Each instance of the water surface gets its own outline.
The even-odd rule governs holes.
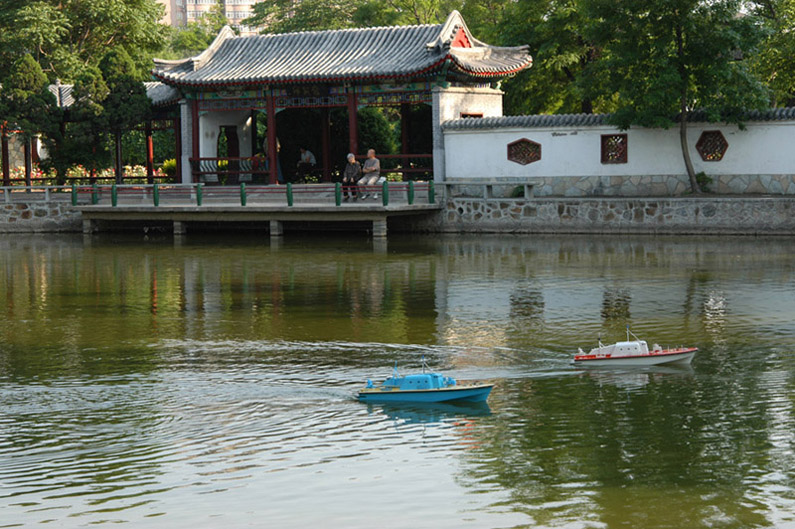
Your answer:
[[[515,237],[390,237],[388,244],[354,237],[287,236],[280,244],[253,235],[147,239],[137,236],[70,237],[4,237],[0,251],[0,527],[125,525],[137,527],[418,527],[703,528],[795,527],[795,242],[788,238]],[[497,384],[487,406],[380,406],[359,404],[352,396],[365,380],[386,377],[395,361],[405,372],[419,367],[423,355],[432,367],[461,379],[489,380]],[[700,347],[691,368],[581,370],[569,365],[575,348],[622,338],[626,323],[651,342]]]

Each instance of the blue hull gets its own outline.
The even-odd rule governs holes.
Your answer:
[[[375,403],[393,403],[402,402],[427,403],[450,402],[483,402],[487,400],[493,386],[458,387],[447,389],[375,391],[359,391],[358,398],[361,402]]]

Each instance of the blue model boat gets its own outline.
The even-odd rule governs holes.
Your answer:
[[[494,384],[458,384],[454,378],[437,373],[425,373],[401,376],[395,367],[393,375],[379,385],[375,385],[368,379],[366,387],[358,391],[358,399],[363,402],[376,403],[387,403],[408,402],[419,403],[458,402],[486,402]]]

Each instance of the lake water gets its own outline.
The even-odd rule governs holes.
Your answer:
[[[795,242],[792,238],[512,237],[391,237],[384,243],[357,236],[289,236],[276,243],[252,233],[241,237],[227,235],[145,239],[140,236],[7,236],[0,240],[0,527],[84,527],[100,525],[152,528],[249,527],[402,528],[795,528]],[[496,382],[487,406],[367,406],[353,399],[364,380],[387,377],[395,361],[404,373],[418,369],[423,355],[431,367],[459,378]],[[691,368],[579,369],[569,364],[575,349],[622,338],[626,324],[649,342],[700,347]]]

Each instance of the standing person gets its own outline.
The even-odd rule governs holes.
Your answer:
[[[313,171],[316,165],[316,159],[313,153],[304,146],[299,146],[300,156],[297,166],[297,174],[298,178],[303,179]]]
[[[356,161],[355,156],[352,152],[347,155],[347,163],[343,172],[342,185],[344,201],[348,201],[351,196],[355,202],[357,199],[357,182],[362,174],[362,168],[358,161]]]
[[[360,186],[373,186],[379,182],[380,174],[380,161],[376,158],[374,149],[369,149],[367,152],[367,158],[364,163],[362,170],[364,176],[358,182]],[[364,199],[368,196],[367,190],[365,187],[365,191],[361,198]],[[376,191],[373,198],[377,198],[378,194]]]

